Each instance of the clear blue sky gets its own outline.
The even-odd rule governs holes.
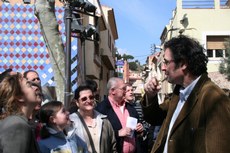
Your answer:
[[[102,6],[103,5],[108,6],[114,9],[115,17],[117,26],[118,34],[118,40],[116,40],[116,46],[120,54],[125,53],[134,56],[135,59],[139,60],[141,64],[144,64],[147,56],[151,55],[151,44],[160,45],[160,36],[164,28],[169,22],[170,18],[172,18],[172,12],[176,7],[176,0],[100,0]]]

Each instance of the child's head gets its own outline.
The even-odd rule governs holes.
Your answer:
[[[52,101],[43,105],[40,110],[39,115],[40,121],[46,125],[48,127],[54,128],[55,130],[62,131],[65,127],[67,125],[70,123],[69,116],[69,112],[65,110],[65,109],[62,102],[58,101]]]

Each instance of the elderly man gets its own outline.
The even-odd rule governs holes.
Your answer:
[[[138,123],[135,129],[132,129],[126,126],[128,118],[132,117],[138,119],[138,115],[134,107],[129,103],[125,102],[124,98],[125,98],[126,85],[125,84],[123,80],[119,78],[114,77],[109,79],[107,86],[108,92],[108,98],[107,98],[103,101],[97,105],[96,109],[103,114],[107,116],[112,125],[115,132],[115,134],[117,142],[117,149],[119,153],[132,153],[137,152],[138,148],[135,138],[136,134],[141,133],[143,132],[143,128],[142,124]],[[134,135],[132,134],[134,131]]]
[[[161,129],[151,152],[152,153],[222,153],[226,153],[230,152],[229,144],[230,140],[229,134],[230,132],[230,100],[222,90],[208,78],[207,71],[207,65],[208,59],[204,53],[205,51],[198,41],[186,36],[180,35],[180,36],[173,38],[164,44],[164,59],[162,65],[162,71],[164,71],[169,83],[175,84],[175,87],[171,97],[167,99],[159,106],[157,94],[161,87],[159,82],[155,77],[145,84],[145,97],[143,103],[143,110],[145,119],[154,125],[160,124],[163,121]]]

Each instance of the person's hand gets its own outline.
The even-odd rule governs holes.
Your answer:
[[[161,88],[161,87],[158,80],[154,77],[150,79],[144,86],[144,88],[145,92],[148,97],[153,97],[158,93]]]
[[[140,123],[138,123],[135,130],[139,133],[143,132],[144,129],[142,124]]]
[[[132,129],[127,127],[125,128],[123,128],[118,131],[119,138],[120,137],[130,136],[131,134]]]

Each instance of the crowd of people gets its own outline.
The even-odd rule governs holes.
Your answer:
[[[170,96],[165,99],[163,103],[159,103],[157,96],[162,86],[155,77],[151,78],[144,86],[145,94],[141,100],[135,99],[132,85],[124,82],[121,78],[113,77],[108,80],[107,87],[108,94],[106,98],[100,102],[98,96],[98,87],[96,82],[92,80],[87,80],[78,86],[74,93],[70,108],[65,108],[62,102],[45,96],[42,91],[41,81],[37,72],[33,70],[29,70],[21,74],[8,69],[4,72],[0,74],[0,153],[83,153],[175,153],[225,153],[230,152],[230,148],[228,145],[230,138],[228,135],[230,131],[230,100],[223,90],[213,83],[207,75],[207,58],[201,45],[195,40],[186,36],[181,35],[173,38],[164,44],[164,59],[161,67],[165,74],[167,81],[175,85],[173,92]]]

